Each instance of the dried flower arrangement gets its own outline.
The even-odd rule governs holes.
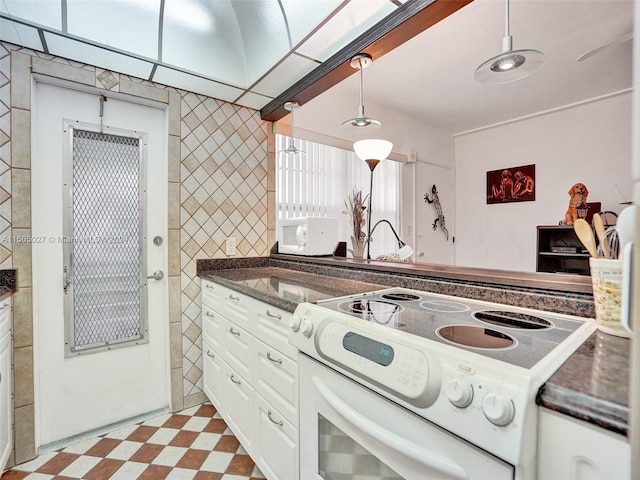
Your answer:
[[[350,250],[354,258],[363,258],[366,241],[366,234],[362,230],[366,223],[364,212],[366,209],[365,203],[368,199],[368,195],[363,197],[362,191],[354,189],[352,193],[345,202],[345,206],[349,215],[352,228],[352,233],[351,237],[352,249]]]

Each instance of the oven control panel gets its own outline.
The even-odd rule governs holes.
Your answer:
[[[374,328],[362,329],[336,318],[318,317],[311,308],[302,314],[298,313],[291,318],[289,341],[301,351],[316,359],[344,370],[377,386],[419,408],[426,408],[433,404],[440,394],[441,380],[441,370],[439,362],[422,349],[389,336],[377,335]]]

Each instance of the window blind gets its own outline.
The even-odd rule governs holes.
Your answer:
[[[280,153],[287,147],[288,136],[276,134],[276,153],[277,177],[276,181],[277,219],[307,216],[330,217],[338,217],[340,241],[347,241],[347,249],[351,248],[350,237],[352,233],[345,201],[354,189],[363,191],[363,197],[369,194],[370,171],[366,163],[359,159],[354,152],[305,140],[295,139],[295,145],[306,154],[293,156]],[[374,171],[372,206],[372,226],[380,219],[387,219],[400,235],[399,212],[399,204],[400,166],[398,162],[386,160],[380,163]],[[380,224],[372,235],[371,252],[372,258],[397,251],[397,241],[387,225]],[[367,232],[366,224],[362,231]]]

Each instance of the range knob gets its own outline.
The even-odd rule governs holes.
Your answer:
[[[301,333],[306,337],[310,337],[313,331],[313,324],[310,320],[306,319],[302,320],[300,328]]]
[[[464,408],[470,405],[473,399],[473,390],[472,386],[462,379],[452,379],[446,384],[445,391],[447,397],[452,404],[460,408]]]
[[[294,332],[298,332],[300,330],[301,322],[300,318],[296,316],[292,316],[289,321],[289,325],[290,329]]]
[[[489,393],[484,396],[482,403],[482,409],[487,419],[494,424],[500,426],[506,426],[513,420],[515,412],[515,408],[512,401],[500,394],[496,393]]]

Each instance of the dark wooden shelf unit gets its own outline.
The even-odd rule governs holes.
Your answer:
[[[577,237],[572,226],[562,225],[553,225],[549,226],[537,226],[537,272],[566,273],[585,275],[589,275],[589,255]],[[575,249],[575,251],[553,251],[554,249],[562,248]]]

